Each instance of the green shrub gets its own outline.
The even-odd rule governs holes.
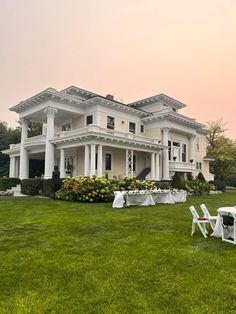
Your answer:
[[[43,196],[50,197],[54,197],[54,190],[55,186],[52,179],[43,179],[42,194]],[[64,181],[64,179],[60,179],[58,183],[57,181],[57,187],[56,189],[57,191],[61,189],[63,181]]]
[[[167,190],[171,188],[170,183],[166,182],[160,182],[159,187],[161,189],[165,190],[166,189]]]
[[[16,185],[21,183],[21,180],[18,178],[13,178],[3,177],[1,178],[0,179],[0,191],[6,191],[6,190],[16,186]]]
[[[23,179],[21,183],[21,192],[26,195],[38,195],[42,189],[43,185],[43,179],[37,178],[33,178],[29,179]]]
[[[186,183],[185,189],[190,193],[193,195],[198,196],[206,194],[209,194],[209,191],[211,191],[215,190],[215,186],[207,182],[203,182],[198,179],[191,181]]]
[[[196,179],[200,180],[202,182],[206,182],[206,180],[202,173],[203,172],[199,172],[197,178]]]
[[[175,172],[171,185],[173,188],[182,189],[185,187],[185,182],[183,178],[182,178],[180,173],[179,172]]]
[[[210,183],[215,185],[216,189],[221,191],[224,192],[225,192],[226,188],[226,181],[218,179],[215,180],[210,182]]]
[[[192,181],[194,179],[192,173],[187,173],[187,181]]]

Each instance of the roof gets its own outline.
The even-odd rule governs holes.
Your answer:
[[[174,99],[162,93],[154,96],[153,96],[134,102],[130,103],[129,106],[139,108],[152,104],[156,103],[160,101],[164,101],[165,103],[170,105],[176,108],[176,109],[180,109],[186,107],[186,105],[181,102]]]
[[[173,121],[178,123],[187,125],[192,127],[197,130],[202,130],[206,126],[198,122],[196,122],[196,120],[185,116],[173,111],[169,109],[164,109],[162,110],[142,119],[143,121],[166,120]]]

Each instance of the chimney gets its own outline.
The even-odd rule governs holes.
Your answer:
[[[114,96],[110,94],[108,94],[107,93],[106,98],[110,100],[114,100]]]

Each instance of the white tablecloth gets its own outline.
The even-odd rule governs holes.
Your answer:
[[[118,191],[114,192],[115,196],[112,207],[115,208],[120,208],[132,205],[146,206],[150,205],[161,204],[173,204],[177,202],[186,202],[187,195],[187,191],[178,191],[174,192],[169,190],[162,190],[144,191],[140,190],[142,191],[121,191],[123,192]]]
[[[234,226],[228,226],[228,228],[223,230],[221,214],[222,215],[228,215],[229,213],[234,215],[235,217],[236,213],[236,208],[234,207],[222,207],[217,210],[218,212],[218,214],[215,227],[213,232],[211,235],[211,236],[218,237],[222,237],[222,234],[224,230],[224,235],[226,238],[229,237],[233,237]]]

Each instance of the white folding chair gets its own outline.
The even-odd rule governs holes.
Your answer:
[[[206,217],[209,221],[210,225],[212,229],[213,230],[214,230],[217,218],[217,216],[212,216],[209,212],[205,204],[201,204],[200,207],[203,213],[205,219]]]
[[[193,236],[195,232],[195,225],[197,224],[203,236],[206,238],[208,233],[206,229],[206,223],[209,223],[209,221],[208,219],[204,217],[200,217],[197,212],[194,206],[190,206],[189,209],[193,217],[192,223],[192,227],[191,236]]]

